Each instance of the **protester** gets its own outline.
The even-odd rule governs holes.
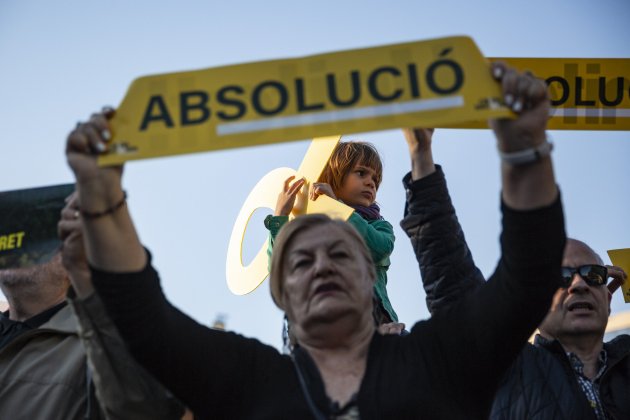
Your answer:
[[[0,270],[0,286],[9,303],[9,310],[0,316],[0,419],[22,418],[27,419],[68,419],[99,418],[99,408],[89,388],[85,353],[77,333],[77,323],[70,307],[66,306],[65,297],[69,282],[61,263],[61,256],[58,254],[46,263],[26,268],[13,268]]]
[[[87,419],[157,419],[172,420],[181,418],[184,407],[169,395],[132,360],[98,300],[74,300],[74,308],[80,316],[78,321],[66,299],[71,277],[79,276],[79,270],[64,270],[61,255],[58,251],[50,261],[29,267],[0,269],[0,287],[9,301],[9,311],[0,314],[0,419],[58,420]],[[72,248],[79,249],[73,239],[68,239],[66,251]],[[87,321],[89,315],[99,320],[93,326]],[[91,367],[88,362],[83,344],[87,346]],[[62,258],[70,257],[67,251]],[[108,379],[99,382],[99,377]],[[80,264],[73,267],[80,269]]]
[[[321,194],[340,201],[355,209],[348,220],[362,236],[371,253],[376,268],[377,280],[374,286],[375,309],[374,316],[377,325],[388,324],[397,325],[399,329],[404,328],[404,324],[398,324],[398,317],[391,304],[387,291],[387,271],[390,265],[390,256],[393,251],[395,238],[392,225],[381,216],[380,208],[376,202],[376,194],[382,178],[382,163],[378,152],[374,146],[365,142],[343,142],[336,146],[318,181],[312,184],[309,194],[310,200],[316,200]],[[276,208],[273,216],[268,216],[265,220],[265,226],[270,230],[268,252],[270,262],[275,239],[280,229],[289,219],[289,215],[293,210],[298,193],[305,183],[304,178],[291,183],[295,177],[287,178],[278,197]],[[285,345],[290,350],[291,344],[286,342],[290,335],[286,332]]]
[[[302,216],[285,226],[275,242],[270,281],[274,301],[285,310],[299,345],[293,359],[258,341],[204,327],[174,308],[164,297],[150,257],[141,244],[130,217],[121,184],[122,167],[100,168],[95,158],[106,149],[110,133],[106,113],[93,115],[88,123],[80,124],[68,137],[66,155],[76,178],[85,235],[87,256],[97,290],[133,355],[152,373],[201,418],[340,418],[345,415],[364,418],[486,418],[499,378],[543,316],[558,282],[564,238],[562,210],[549,157],[526,169],[503,165],[503,212],[502,257],[492,280],[442,316],[417,323],[407,336],[380,336],[372,319],[372,290],[376,277],[369,252],[358,235],[345,224],[320,215]],[[524,105],[516,119],[497,121],[494,129],[503,153],[512,153],[544,143],[549,104],[544,85],[527,74],[520,74],[500,64],[493,64],[493,73],[501,80],[504,94],[513,96]],[[535,277],[522,267],[530,267],[538,273]]]
[[[583,242],[569,239],[564,252],[563,265],[563,285],[557,290],[547,317],[540,326],[541,335],[536,337],[534,346],[527,344],[504,378],[496,397],[490,419],[524,419],[528,418],[555,419],[630,419],[630,401],[628,397],[630,370],[630,336],[621,336],[608,343],[602,343],[610,308],[611,292],[628,277],[619,267],[604,267],[601,258]],[[405,186],[417,198],[415,206],[410,206],[401,225],[410,237],[418,258],[430,311],[435,314],[455,304],[484,283],[483,275],[475,266],[451,202],[441,166],[434,164],[431,148],[432,130],[405,130],[405,136],[411,150],[416,152],[416,170],[406,177]],[[609,284],[610,292],[605,286],[608,275],[615,279]]]

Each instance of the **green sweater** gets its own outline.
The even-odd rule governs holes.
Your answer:
[[[390,302],[387,292],[387,271],[390,265],[390,261],[389,257],[393,251],[395,238],[392,225],[384,219],[376,220],[366,220],[355,212],[353,212],[348,221],[359,233],[363,238],[371,254],[373,260],[375,264],[377,279],[374,287],[375,293],[380,303],[391,319],[397,322],[398,318]],[[270,233],[267,251],[270,263],[274,241],[280,229],[288,220],[288,216],[272,216],[264,222]]]

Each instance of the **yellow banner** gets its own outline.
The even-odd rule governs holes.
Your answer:
[[[625,249],[608,250],[607,252],[611,261],[613,265],[620,267],[630,276],[630,248]],[[621,287],[625,303],[630,303],[630,279],[628,279]]]
[[[521,70],[529,70],[538,77],[545,80],[549,88],[552,106],[548,128],[567,130],[630,130],[630,59],[572,58],[491,58],[492,61],[502,60]],[[479,127],[487,128],[487,124],[480,124]]]
[[[501,105],[500,88],[490,75],[488,64],[473,41],[467,37],[447,38],[324,54],[301,58],[260,62],[185,72],[142,77],[132,83],[112,122],[113,139],[110,153],[99,160],[102,165],[116,164],[129,160],[240,147],[334,135],[412,126],[438,127],[510,116],[510,112]]]

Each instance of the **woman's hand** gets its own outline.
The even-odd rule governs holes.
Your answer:
[[[101,178],[112,178],[113,181],[119,181],[122,171],[122,166],[117,166],[105,168],[100,168],[97,164],[97,159],[98,155],[108,152],[108,142],[111,140],[112,136],[108,120],[113,117],[115,111],[111,108],[103,108],[102,113],[94,113],[87,122],[79,122],[74,130],[68,135],[66,147],[66,154],[68,163],[73,171],[78,182],[82,182],[94,180]]]
[[[112,138],[109,120],[114,114],[114,109],[106,108],[100,113],[93,114],[89,121],[80,123],[68,136],[66,144],[66,155],[68,163],[75,175],[77,196],[76,209],[73,214],[79,214],[82,225],[82,233],[88,262],[92,267],[111,272],[125,272],[138,271],[145,267],[147,258],[126,206],[126,195],[122,188],[122,166],[99,167],[97,161],[98,156],[108,151],[108,143]]]
[[[93,114],[87,122],[80,122],[68,136],[66,144],[66,155],[68,163],[75,175],[81,210],[89,212],[99,212],[109,208],[120,201],[123,195],[121,186],[122,166],[99,167],[97,161],[98,156],[107,152],[108,148],[108,143],[112,138],[112,134],[108,120],[112,118],[115,111],[111,108],[104,108],[102,112]]]
[[[508,66],[502,62],[494,62],[492,66],[492,74],[501,84],[504,102],[518,117],[514,119],[502,119],[489,121],[497,138],[500,151],[509,153],[531,148],[539,145],[546,140],[545,132],[550,110],[550,102],[547,91],[547,87],[543,81],[535,77],[529,72],[520,72]]]
[[[547,140],[545,130],[549,118],[550,102],[545,83],[528,72],[519,72],[500,62],[492,63],[492,74],[501,83],[504,102],[517,114],[515,119],[499,119],[490,122],[498,141],[498,145],[502,161],[502,197],[505,204],[515,210],[531,210],[549,205],[557,199],[558,192],[550,156],[551,145],[544,147]]]

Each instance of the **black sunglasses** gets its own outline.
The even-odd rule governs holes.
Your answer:
[[[606,285],[608,277],[608,269],[604,266],[593,264],[590,264],[577,267],[561,267],[563,285],[560,287],[567,288],[571,285],[573,277],[577,272],[589,286],[599,286]]]

